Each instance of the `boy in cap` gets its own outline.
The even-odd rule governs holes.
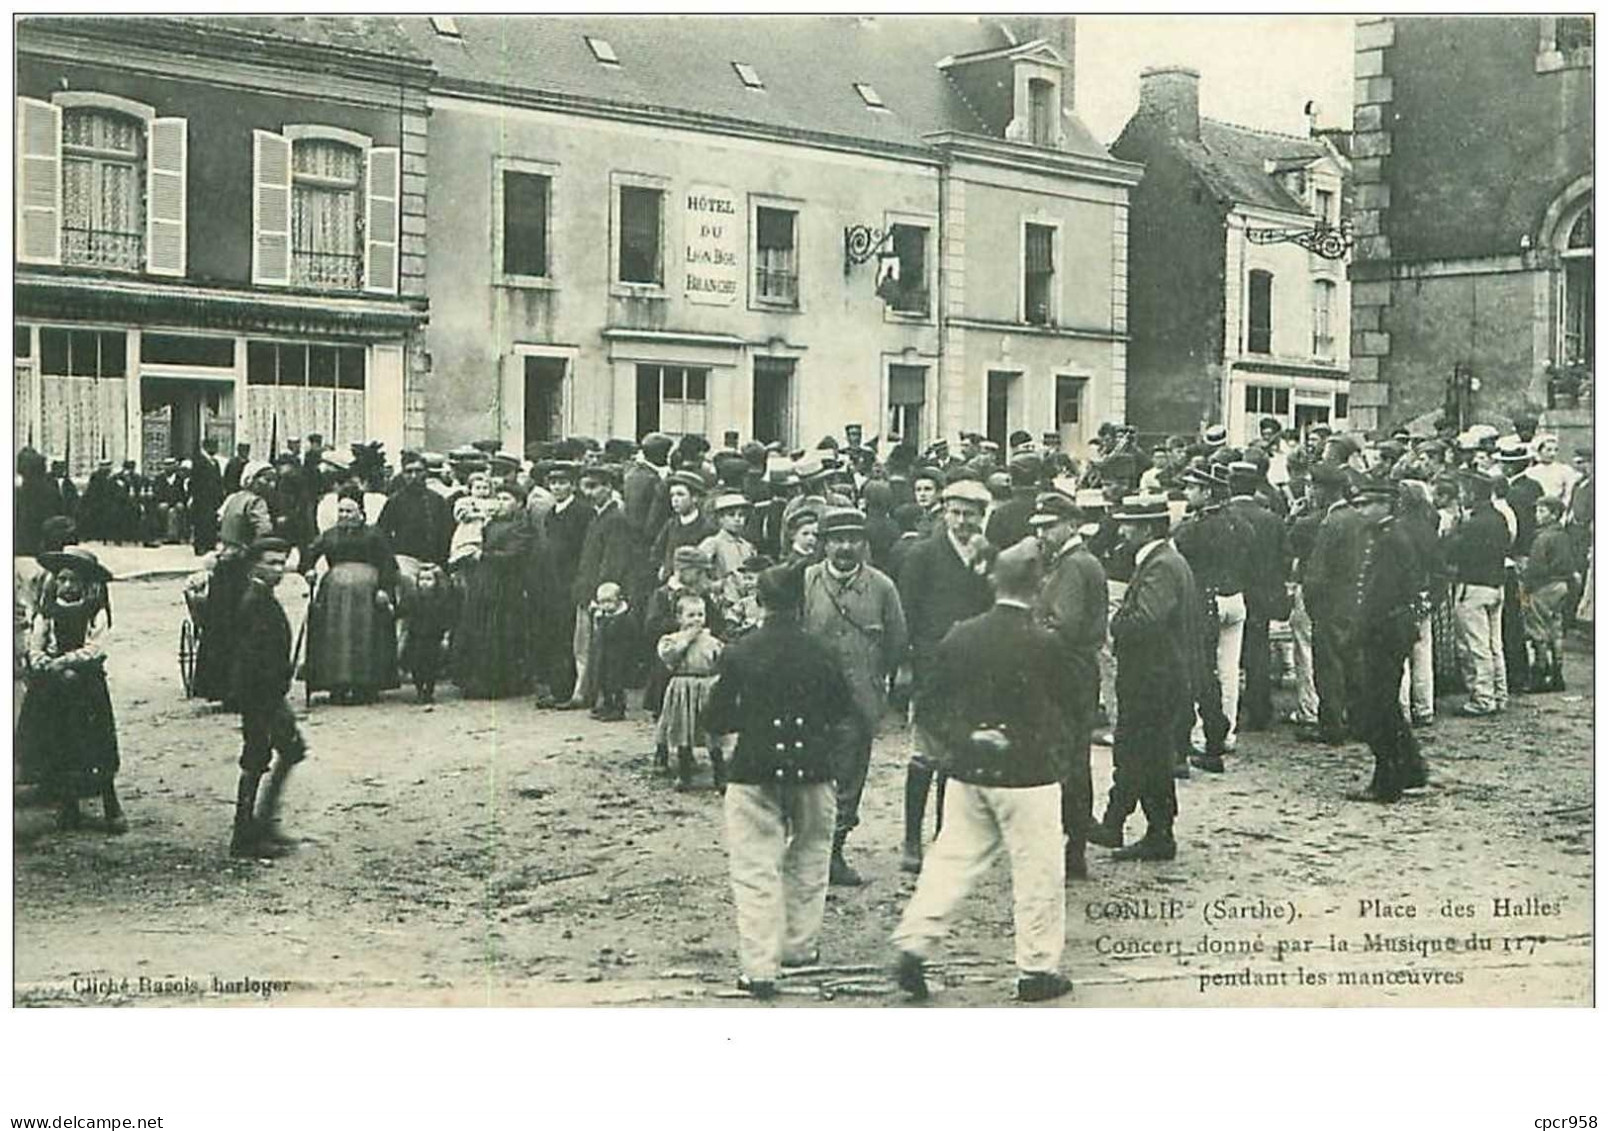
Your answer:
[[[727,581],[741,569],[743,562],[754,555],[755,549],[744,533],[748,524],[749,501],[746,496],[736,493],[725,493],[715,499],[713,509],[718,530],[699,543],[697,548],[709,559],[711,579],[722,592],[721,600],[728,605],[732,599]]]
[[[291,544],[284,539],[269,537],[256,540],[244,553],[250,576],[233,625],[238,637],[232,658],[232,699],[240,711],[243,740],[231,852],[234,857],[271,857],[285,854],[295,842],[280,832],[278,810],[291,767],[306,759],[307,747],[285,698],[294,673],[290,624],[274,592],[284,575]],[[259,785],[272,760],[272,773],[258,805]]]

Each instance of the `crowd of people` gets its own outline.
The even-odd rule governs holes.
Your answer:
[[[1591,623],[1593,472],[1589,449],[1564,464],[1556,440],[1526,425],[1363,438],[1318,425],[1298,434],[1267,418],[1254,441],[1235,447],[1220,425],[1143,447],[1130,427],[1106,425],[1084,460],[1060,451],[1054,436],[867,445],[856,425],[806,451],[653,433],[640,440],[538,442],[522,460],[489,441],[444,453],[402,452],[394,474],[378,444],[330,451],[314,436],[267,461],[203,450],[190,462],[182,511],[203,564],[187,589],[202,634],[194,690],[241,713],[244,743],[232,852],[274,856],[294,843],[277,828],[285,778],[307,752],[284,698],[295,679],[338,702],[368,702],[410,677],[423,703],[447,680],[466,698],[530,697],[537,708],[583,710],[608,723],[641,711],[654,719],[655,767],[693,789],[701,749],[723,800],[745,989],[767,997],[782,966],[815,961],[826,887],[863,882],[844,850],[856,825],[874,738],[890,713],[911,722],[901,867],[921,877],[896,934],[899,984],[924,997],[924,964],[960,898],[999,850],[1012,862],[1021,999],[1059,996],[1065,879],[1087,876],[1087,843],[1114,848],[1114,860],[1173,860],[1178,779],[1230,769],[1240,733],[1289,724],[1300,741],[1368,744],[1375,769],[1357,799],[1390,804],[1429,780],[1414,729],[1434,724],[1437,696],[1462,690],[1461,714],[1499,714],[1513,694],[1563,690],[1565,625]],[[84,626],[111,621],[104,569],[75,540],[42,456],[25,451],[18,461],[18,552],[38,555],[19,597],[19,666],[30,686],[18,732],[24,765],[61,795],[63,823],[76,823],[78,798],[101,793],[112,831],[127,827],[111,786],[118,759],[102,660]],[[291,563],[310,583],[304,644],[295,644],[275,590]],[[1114,784],[1099,818],[1088,765],[1093,741],[1113,745]],[[93,744],[51,725],[65,694],[94,704],[75,724],[110,736]],[[1281,719],[1273,707],[1278,671],[1294,682],[1294,708]],[[936,791],[939,834],[929,847],[923,824]],[[1146,831],[1130,842],[1125,823],[1139,807]]]

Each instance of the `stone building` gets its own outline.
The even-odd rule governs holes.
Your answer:
[[[422,330],[427,308],[423,246],[413,235],[425,212],[426,96],[431,68],[387,20],[313,17],[245,19],[183,18],[21,19],[16,36],[15,442],[65,460],[79,476],[101,460],[147,463],[190,456],[210,437],[224,453],[243,440],[263,454],[290,437],[318,431],[331,444],[381,438],[393,453],[423,429],[406,398],[426,381]]]
[[[1253,129],[1201,116],[1199,74],[1188,67],[1147,68],[1140,78],[1140,105],[1111,149],[1114,156],[1144,166],[1144,178],[1131,195],[1129,287],[1130,345],[1126,415],[1145,434],[1196,433],[1203,424],[1224,423],[1236,443],[1255,436],[1259,419],[1269,416],[1295,428],[1347,421],[1349,387],[1348,286],[1343,259],[1329,259],[1289,239],[1258,243],[1263,237],[1309,235],[1320,225],[1338,229],[1345,202],[1346,158],[1326,136],[1300,137]]]
[[[436,70],[430,97],[431,188],[428,215],[431,381],[425,393],[427,439],[434,448],[492,436],[514,451],[555,435],[638,436],[652,429],[804,445],[858,422],[868,437],[898,434],[921,444],[961,429],[1059,431],[1070,446],[1087,441],[1100,420],[1122,418],[1125,398],[1127,194],[1140,171],[1110,157],[1074,116],[1070,19],[545,17],[416,18],[402,21],[414,47]]]
[[[1479,387],[1472,397],[1472,418],[1552,413],[1551,423],[1582,439],[1590,413],[1566,407],[1590,375],[1594,353],[1593,228],[1593,25],[1590,17],[1510,17],[1361,19],[1356,26],[1354,140],[1357,244],[1353,266],[1353,417],[1365,428],[1429,418],[1447,403],[1449,381],[1460,371]]]

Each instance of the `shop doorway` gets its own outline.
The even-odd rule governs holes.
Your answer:
[[[148,468],[167,458],[182,459],[192,457],[206,438],[215,440],[219,454],[233,453],[235,443],[234,384],[217,381],[146,377],[141,386],[142,438],[142,466]]]
[[[794,393],[793,386],[795,362],[791,359],[755,358],[754,366],[752,438],[761,443],[778,442],[790,449],[794,443],[793,414]]]

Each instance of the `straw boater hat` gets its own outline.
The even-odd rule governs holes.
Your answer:
[[[714,500],[713,509],[715,513],[719,513],[731,510],[745,508],[751,505],[749,500],[746,496],[736,493],[727,493],[719,496]]]
[[[1159,495],[1133,495],[1124,497],[1119,508],[1112,516],[1117,522],[1165,522],[1170,520],[1170,514],[1165,496]]]

